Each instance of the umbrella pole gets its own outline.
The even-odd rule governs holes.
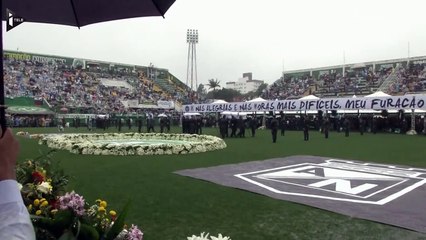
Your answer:
[[[2,58],[0,62],[0,70],[1,74],[0,79],[0,124],[2,131],[1,138],[2,138],[5,132],[7,126],[6,125],[5,109],[6,109],[5,103],[4,88],[4,82],[3,63],[4,56],[3,51],[3,23],[1,23],[0,26],[0,47]]]

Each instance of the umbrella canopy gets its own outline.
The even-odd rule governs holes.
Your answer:
[[[217,100],[211,103],[214,104],[220,104],[229,103],[223,100]]]
[[[260,97],[253,99],[246,102],[261,102],[268,101]]]
[[[305,96],[299,99],[300,100],[315,100],[320,99],[320,98],[314,95],[309,95]]]
[[[27,22],[49,23],[74,26],[79,27],[95,23],[130,18],[152,16],[163,16],[175,0],[106,0],[41,0],[37,1],[21,0],[3,0],[2,8],[3,20],[6,20],[7,16],[5,17],[6,9],[13,11],[18,16],[23,18]]]
[[[8,21],[10,17],[6,10],[12,11],[16,17],[21,17],[27,22],[32,22],[58,24],[80,27],[95,23],[129,18],[153,16],[163,16],[176,0],[40,0],[36,1],[26,0],[2,0],[2,20]],[[3,65],[3,58],[0,65],[1,76],[0,77],[0,124],[4,134],[6,127],[4,96]],[[1,23],[0,30],[0,49],[3,53],[3,28]]]
[[[199,116],[202,114],[198,113],[184,113],[183,116]]]
[[[378,92],[375,92],[371,94],[364,96],[367,97],[387,97],[392,96],[381,91],[376,91]]]

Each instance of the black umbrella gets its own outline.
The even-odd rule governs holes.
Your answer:
[[[176,0],[2,0],[2,19],[8,21],[14,21],[13,17],[20,17],[26,22],[33,22],[59,24],[80,27],[95,23],[129,18],[153,16],[163,16],[170,7]],[[0,64],[1,77],[0,75],[0,125],[4,131],[6,127],[4,93],[3,68],[3,58]],[[0,27],[0,49],[3,54],[2,33],[2,24]],[[18,18],[16,23],[20,21]]]

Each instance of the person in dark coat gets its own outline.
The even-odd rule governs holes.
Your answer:
[[[345,137],[349,137],[350,123],[349,119],[346,117],[343,123],[344,128],[345,132]]]
[[[137,121],[138,121],[138,132],[141,133],[142,129],[142,124],[143,126],[142,122],[142,118],[140,116]]]
[[[328,117],[326,117],[323,122],[323,127],[322,129],[326,139],[328,139],[329,135],[330,121]]]
[[[102,120],[102,126],[104,131],[106,131],[107,127],[107,117],[103,117],[105,118],[102,118],[101,122]]]
[[[164,132],[165,124],[165,120],[162,116],[160,119],[160,132],[163,133]]]
[[[238,137],[245,137],[245,122],[242,116],[240,116],[237,123],[239,131],[238,133]]]
[[[401,124],[401,130],[402,128],[401,134],[405,134],[408,130],[409,129],[408,127],[408,123],[405,117],[404,117]]]
[[[236,137],[237,124],[237,120],[233,115],[232,118],[230,122],[231,126],[230,125],[231,129],[231,133],[230,137]]]
[[[219,126],[220,134],[223,140],[225,138],[227,134],[228,124],[228,120],[227,120],[225,115],[223,115],[221,119],[219,121]]]
[[[254,137],[255,137],[255,135],[257,127],[257,120],[255,116],[251,117],[253,118],[250,118],[249,122],[249,126],[251,129],[251,136]]]
[[[166,128],[168,134],[170,131],[171,122],[169,117],[168,117],[165,119],[166,123]]]
[[[128,118],[127,121],[128,129],[131,130],[132,122],[131,118]]]
[[[281,120],[280,118],[279,125],[281,132],[281,136],[285,136],[286,122],[285,118],[282,118]]]
[[[187,133],[188,125],[188,120],[186,116],[183,116],[182,119],[182,133]]]
[[[192,134],[196,134],[196,121],[195,116],[190,116],[189,119],[189,133]]]
[[[359,130],[361,135],[363,135],[365,130],[365,120],[361,117],[360,116],[359,123]]]
[[[155,132],[154,127],[154,120],[152,116],[149,116],[147,119],[147,132],[150,133],[152,129],[153,132]]]
[[[377,119],[374,115],[373,117],[372,122],[372,130],[373,134],[376,134],[377,132],[377,126],[378,128],[377,124],[378,126]]]
[[[198,134],[202,134],[202,126],[203,124],[202,119],[201,117],[197,117],[195,121],[196,121],[196,132],[194,133]]]
[[[277,135],[278,128],[279,124],[278,120],[274,116],[270,123],[271,132],[272,136],[272,139],[273,143],[276,143]]]
[[[118,132],[121,132],[122,124],[123,119],[121,118],[119,118],[118,121]]]
[[[308,116],[306,116],[302,118],[302,125],[304,136],[304,141],[308,141],[309,139],[309,121]]]

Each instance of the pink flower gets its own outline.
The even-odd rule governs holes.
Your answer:
[[[73,191],[71,193],[67,193],[59,198],[59,209],[64,210],[69,209],[73,211],[78,216],[83,216],[85,213],[84,205],[85,207],[85,201],[83,197],[77,194]]]
[[[142,240],[143,238],[143,234],[141,230],[135,225],[132,224],[132,227],[129,229],[125,239],[128,240]]]

